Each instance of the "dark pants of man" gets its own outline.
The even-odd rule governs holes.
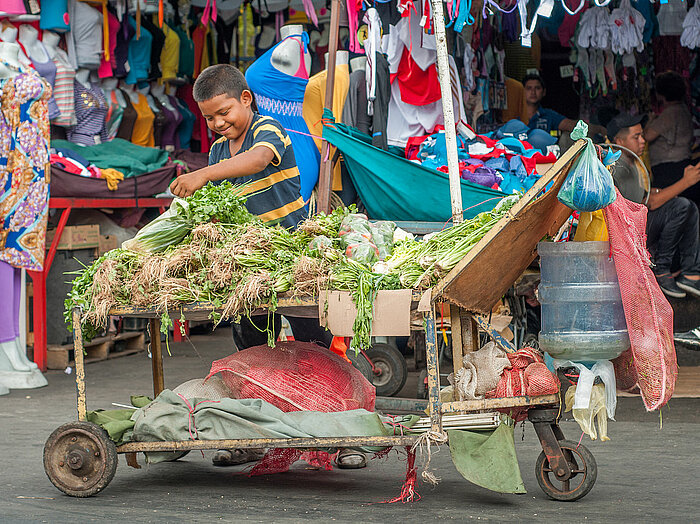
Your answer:
[[[647,222],[647,247],[652,254],[655,265],[654,273],[660,275],[671,272],[674,258],[678,260],[681,273],[685,275],[700,275],[700,227],[699,223],[700,217],[697,206],[691,201],[683,197],[675,197],[662,206],[648,213]]]

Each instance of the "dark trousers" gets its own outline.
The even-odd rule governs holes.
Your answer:
[[[244,316],[239,324],[234,323],[232,327],[234,343],[238,351],[257,346],[267,344],[268,338],[266,330],[269,323],[274,331],[274,338],[277,338],[281,330],[281,314],[271,315],[257,315],[250,318]],[[318,318],[287,317],[296,341],[305,342],[313,342],[325,347],[330,347],[333,337],[331,332],[320,326]]]
[[[647,243],[649,250],[653,255],[654,262],[657,267],[653,270],[657,274],[670,273],[675,254],[678,254],[681,273],[688,275],[700,275],[700,257],[698,253],[700,246],[700,228],[699,224],[700,216],[697,206],[687,198],[681,197],[675,197],[659,208],[649,211],[647,219]]]
[[[680,180],[683,176],[684,170],[691,163],[689,159],[679,162],[673,162],[658,164],[652,167],[652,187],[659,188],[664,188],[669,186]],[[695,184],[683,192],[679,195],[693,201],[696,205],[700,205],[700,184]]]

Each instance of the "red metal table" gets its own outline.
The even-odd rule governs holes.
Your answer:
[[[61,214],[54,238],[45,258],[43,271],[28,271],[34,285],[33,308],[34,354],[34,360],[41,371],[46,371],[47,345],[46,320],[46,280],[64,230],[73,209],[104,209],[131,208],[159,208],[161,213],[168,207],[172,199],[168,198],[99,198],[95,199],[83,198],[57,198],[51,197],[49,204],[49,209],[62,209]]]

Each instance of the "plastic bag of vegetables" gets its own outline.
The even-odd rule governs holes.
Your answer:
[[[390,221],[378,221],[371,224],[370,227],[372,234],[372,241],[378,249],[379,255],[378,254],[379,260],[384,260],[392,253],[394,231],[396,227],[394,223]]]
[[[175,198],[167,211],[141,229],[134,238],[127,240],[121,245],[123,249],[140,252],[154,253],[164,251],[167,247],[180,243],[189,233],[193,227],[188,203],[185,199]]]

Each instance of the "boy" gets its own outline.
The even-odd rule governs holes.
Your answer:
[[[278,223],[287,228],[295,228],[306,216],[303,199],[300,194],[300,178],[291,142],[284,128],[271,117],[263,116],[252,110],[253,96],[242,73],[233,65],[221,64],[207,67],[197,78],[193,88],[193,95],[210,129],[221,136],[211,147],[208,167],[180,176],[169,187],[174,195],[185,198],[211,181],[215,183],[227,179],[236,184],[252,182],[244,194],[261,193],[249,196],[246,205],[249,211],[258,216],[266,223]]]

